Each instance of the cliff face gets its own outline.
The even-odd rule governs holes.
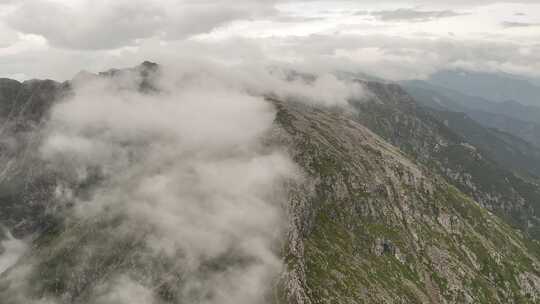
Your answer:
[[[279,111],[277,121],[283,128],[283,137],[292,149],[295,159],[305,171],[310,182],[293,189],[291,195],[291,227],[286,258],[290,267],[287,284],[289,301],[295,303],[512,303],[533,302],[539,300],[538,253],[537,244],[528,240],[426,167],[413,164],[404,154],[355,121],[348,115],[293,104],[276,102]]]
[[[540,246],[483,207],[489,207],[505,217],[515,210],[524,213],[531,206],[521,196],[499,198],[500,187],[483,188],[479,185],[491,183],[476,173],[497,165],[487,160],[433,117],[417,108],[416,103],[397,86],[371,83],[372,100],[356,104],[354,109],[332,109],[276,100],[268,100],[277,110],[273,128],[265,142],[267,146],[284,146],[302,173],[302,178],[286,182],[288,221],[286,239],[280,251],[285,264],[282,276],[271,283],[276,285],[274,292],[257,299],[263,303],[540,303]],[[63,208],[72,208],[73,203],[59,204],[56,194],[66,179],[35,156],[40,143],[39,126],[47,117],[48,109],[54,101],[70,93],[70,85],[51,82],[33,82],[25,83],[3,80],[0,85],[3,121],[7,133],[2,133],[2,159],[5,167],[0,186],[0,222],[19,237],[29,236],[32,248],[15,266],[0,276],[0,303],[16,304],[49,301],[56,303],[110,303],[93,296],[121,284],[141,301],[150,298],[156,303],[180,303],[188,299],[211,304],[215,294],[185,293],[198,288],[194,282],[208,282],[214,275],[225,276],[233,269],[246,269],[260,262],[232,248],[191,268],[180,262],[187,257],[158,254],[148,247],[147,237],[153,233],[152,228],[134,222],[137,227],[126,225],[124,216],[111,213],[82,220],[63,219]],[[142,72],[141,92],[155,92],[146,78],[148,69],[155,70],[156,66],[147,64],[135,72]],[[124,281],[127,276],[146,287],[142,291],[130,281]],[[494,181],[507,185],[506,177],[491,176]],[[123,71],[111,70],[100,77],[111,77]],[[480,163],[480,171],[471,171],[470,162]],[[81,184],[76,190],[82,193],[93,184]],[[477,198],[480,204],[468,196],[465,192]],[[516,221],[521,217],[507,217]]]

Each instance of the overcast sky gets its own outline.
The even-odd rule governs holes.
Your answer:
[[[540,80],[540,4],[538,0],[518,0],[502,2],[494,0],[358,0],[354,1],[244,0],[0,0],[0,76],[21,79],[35,78],[70,79],[80,70],[98,71],[114,67],[126,67],[148,60],[164,63],[192,58],[204,58],[227,63],[250,62],[261,64],[287,64],[304,70],[334,70],[359,71],[394,80],[426,77],[437,70],[453,68],[493,72],[506,72]]]

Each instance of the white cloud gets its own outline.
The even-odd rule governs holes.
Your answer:
[[[117,225],[95,227],[114,240],[122,240],[127,234],[140,236],[146,248],[140,251],[149,255],[148,260],[165,258],[172,262],[171,273],[182,273],[182,284],[176,284],[175,296],[188,301],[204,299],[206,303],[264,303],[283,267],[279,251],[284,230],[287,226],[286,209],[287,200],[285,184],[303,178],[284,147],[266,144],[275,132],[275,106],[264,97],[273,96],[326,106],[346,106],[348,98],[362,98],[366,92],[362,86],[341,81],[330,73],[318,76],[304,75],[289,82],[287,78],[297,74],[276,67],[270,68],[258,65],[218,64],[204,60],[188,61],[167,65],[149,79],[160,91],[142,93],[138,89],[142,81],[139,67],[107,78],[89,74],[73,80],[74,95],[56,104],[51,110],[50,119],[44,126],[39,154],[63,182],[57,190],[58,203],[74,202],[74,208],[68,210],[67,219],[78,223],[105,217],[121,218]],[[100,285],[87,291],[91,296],[91,303],[153,303],[156,289],[161,283],[134,268],[111,272]],[[30,258],[27,270],[21,269],[9,274],[9,280],[16,281],[2,294],[26,304],[33,264]],[[232,257],[236,262],[224,264],[224,269],[211,270],[207,264]],[[86,193],[78,195],[79,186],[87,184],[97,176],[100,181]],[[81,266],[86,262],[84,256],[78,256]],[[85,254],[91,256],[94,251],[88,250]],[[46,299],[54,303],[53,295]]]
[[[294,59],[290,61],[297,65],[313,69],[319,68],[329,70],[336,69],[353,72],[361,71],[384,78],[396,80],[426,77],[440,69],[464,68],[478,71],[515,73],[535,78],[540,77],[539,69],[540,59],[537,45],[523,44],[515,42],[491,40],[456,39],[451,37],[445,38],[414,38],[379,35],[366,35],[345,34],[336,36],[328,35],[318,35],[296,38],[286,38],[276,43],[276,54],[285,53]],[[286,48],[279,46],[286,44]]]
[[[75,82],[75,96],[53,108],[41,152],[44,158],[63,175],[83,184],[90,175],[82,173],[97,169],[104,180],[90,197],[76,197],[75,219],[94,218],[103,214],[124,216],[127,220],[121,227],[110,231],[111,237],[121,238],[124,231],[137,231],[139,235],[147,234],[146,243],[157,256],[162,255],[172,258],[183,274],[185,285],[178,296],[183,299],[204,298],[210,303],[261,303],[271,288],[271,281],[280,273],[282,265],[274,247],[286,225],[282,208],[286,202],[282,183],[297,177],[296,167],[280,147],[266,147],[262,141],[271,132],[276,110],[257,93],[260,88],[250,88],[244,74],[225,75],[226,68],[202,63],[195,65],[188,64],[165,71],[156,80],[161,93],[143,94],[136,90],[141,80],[136,72],[123,74],[112,79],[92,78]],[[134,296],[141,303],[152,303],[152,286],[121,277],[117,282],[106,282],[112,289],[96,290],[96,303],[133,303]],[[205,263],[229,254],[247,261],[238,266],[232,263],[226,271],[209,271],[201,278],[199,268]]]
[[[454,66],[464,66],[487,71],[500,70],[538,78],[537,59],[532,52],[525,53],[516,50],[535,50],[540,36],[534,26],[504,28],[500,24],[536,24],[540,18],[540,5],[533,1],[451,1],[359,1],[253,1],[242,0],[182,1],[165,0],[135,1],[43,0],[11,2],[0,9],[0,35],[4,43],[0,47],[0,64],[3,76],[18,75],[65,80],[83,69],[95,70],[136,65],[145,59],[164,63],[163,57],[205,57],[213,60],[241,62],[260,61],[273,62],[278,61],[315,67],[357,69],[394,79],[421,77],[434,71]],[[378,13],[397,12],[401,20],[382,20],[373,16]],[[449,15],[453,18],[433,18]],[[354,15],[361,10],[365,15]],[[515,14],[525,11],[527,15]]]
[[[125,276],[120,276],[116,281],[109,285],[101,286],[98,289],[96,299],[92,304],[152,304],[156,302],[152,293],[149,289]]]
[[[16,263],[21,256],[27,251],[27,245],[24,241],[16,239],[7,231],[7,238],[1,241],[0,242],[0,275]]]
[[[202,2],[162,0],[121,0],[112,2],[101,0],[58,1],[44,0],[25,0],[5,17],[10,26],[21,32],[43,36],[54,46],[76,49],[110,49],[135,44],[137,40],[152,37],[161,37],[165,39],[179,39],[192,35],[207,32],[218,26],[235,19],[252,17],[262,13],[268,14],[272,12],[272,1],[237,1],[233,3],[224,1]]]

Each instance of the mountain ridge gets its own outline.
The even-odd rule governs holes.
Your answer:
[[[286,266],[280,278],[276,278],[274,294],[264,296],[263,303],[533,303],[540,301],[540,244],[523,234],[495,215],[509,216],[505,205],[490,201],[475,202],[465,192],[481,198],[489,196],[492,190],[476,189],[470,179],[453,179],[456,175],[446,169],[451,168],[463,176],[471,175],[468,168],[453,167],[446,162],[445,149],[457,149],[458,155],[479,162],[483,152],[474,152],[462,137],[452,131],[418,104],[396,84],[364,82],[372,99],[351,101],[352,111],[273,98],[266,99],[276,110],[272,131],[264,141],[268,146],[283,146],[302,171],[304,178],[286,182],[288,223],[284,244],[277,246]],[[178,303],[185,300],[186,273],[192,274],[169,257],[155,254],[145,246],[145,233],[109,234],[107,229],[121,226],[124,218],[106,215],[82,221],[63,221],[57,217],[63,210],[47,208],[53,206],[55,185],[67,177],[53,174],[30,157],[16,158],[22,153],[31,156],[40,138],[22,137],[23,143],[2,156],[24,166],[17,169],[24,186],[2,179],[3,189],[11,188],[14,195],[20,195],[23,189],[34,189],[28,194],[40,195],[44,208],[27,208],[37,201],[31,196],[13,200],[9,209],[2,198],[0,213],[8,216],[9,228],[19,231],[18,236],[33,235],[32,250],[7,272],[0,275],[0,298],[11,304],[21,304],[44,299],[61,303],[94,303],[93,295],[107,285],[127,276],[150,290],[158,303]],[[36,110],[21,107],[17,111],[19,119],[7,125],[16,137],[36,131],[52,103],[69,94],[70,84],[48,87],[50,92],[34,92],[30,105],[38,103]],[[231,251],[217,259],[209,260],[196,271],[198,276],[224,272],[232,265],[247,265],[254,262]],[[141,80],[138,94],[152,94],[151,72]],[[531,211],[514,202],[507,208],[524,213]],[[118,77],[118,70],[100,77]],[[452,158],[457,165],[466,164],[460,158]],[[493,164],[489,161],[480,161],[485,167]],[[81,185],[80,192],[93,185]],[[524,224],[518,216],[516,226]],[[53,182],[41,184],[41,178]],[[138,68],[127,71],[140,73]],[[32,223],[24,229],[14,229]]]

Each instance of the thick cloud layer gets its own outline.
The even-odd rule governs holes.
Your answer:
[[[392,1],[366,1],[234,0],[189,1],[155,0],[145,1],[26,0],[3,2],[0,6],[0,62],[2,76],[20,79],[51,77],[58,80],[65,80],[83,69],[97,71],[112,66],[132,66],[144,60],[163,62],[161,56],[164,52],[175,53],[177,58],[190,56],[194,53],[220,61],[261,61],[265,63],[282,62],[320,66],[325,65],[327,70],[343,69],[367,72],[376,76],[396,80],[425,77],[434,72],[456,67],[492,72],[501,72],[517,74],[538,82],[539,77],[535,43],[540,37],[536,26],[540,21],[540,6],[537,1],[503,1],[488,0],[466,1],[432,1],[414,0]],[[312,45],[312,40],[327,47],[310,49],[301,44],[305,41]],[[486,46],[496,58],[485,58]],[[342,43],[331,48],[337,40],[347,41],[347,47]],[[434,52],[433,45],[450,45],[449,49],[441,46]]]
[[[251,18],[262,14],[268,15],[273,13],[272,1],[210,1],[132,0],[109,1],[99,0],[54,1],[46,0],[22,1],[7,17],[7,22],[15,29],[27,33],[43,36],[54,46],[78,49],[110,49],[135,44],[136,40],[155,36],[167,39],[178,39],[197,34],[204,33],[233,20]]]
[[[41,157],[61,180],[56,192],[56,199],[59,209],[65,210],[68,224],[95,221],[120,223],[116,225],[107,224],[89,228],[100,230],[115,242],[120,242],[134,235],[144,243],[145,261],[169,259],[172,272],[182,276],[175,295],[180,302],[217,304],[230,303],[268,303],[268,297],[282,270],[282,260],[279,255],[282,235],[288,224],[286,215],[287,195],[284,185],[303,178],[283,147],[267,144],[274,131],[275,107],[265,98],[272,97],[332,107],[346,107],[349,99],[361,99],[367,94],[362,86],[341,80],[330,74],[316,76],[300,74],[274,67],[216,65],[205,61],[181,63],[152,73],[150,78],[143,77],[154,66],[146,64],[126,72],[111,72],[106,76],[81,74],[73,80],[74,95],[54,106],[43,132],[43,143],[39,149]],[[136,271],[118,270],[111,266],[105,279],[88,291],[90,304],[158,303],[155,282]],[[14,297],[16,303],[32,303],[30,279],[37,267],[29,258],[30,264],[21,265],[8,275],[9,287],[6,294]],[[98,244],[86,243],[76,258],[78,264],[86,265]],[[47,303],[62,303],[62,299],[49,295]],[[19,251],[10,238],[8,246],[14,252]],[[159,273],[158,278],[163,281],[172,274]],[[74,207],[63,209],[65,202]],[[64,265],[70,274],[72,265]],[[70,297],[67,290],[63,300]],[[80,275],[76,266],[73,273]]]
[[[77,198],[75,216],[85,218],[98,217],[104,214],[119,214],[127,217],[126,229],[131,230],[135,227],[143,227],[152,231],[145,241],[156,253],[173,257],[185,270],[188,284],[184,294],[212,294],[208,303],[260,303],[271,285],[271,280],[280,272],[281,262],[272,248],[284,226],[281,208],[285,198],[279,190],[281,183],[295,175],[294,166],[285,153],[274,148],[266,149],[260,142],[271,129],[275,113],[272,106],[260,97],[251,96],[214,80],[211,76],[194,74],[184,71],[175,77],[170,74],[158,83],[163,93],[143,94],[137,92],[138,80],[129,74],[113,79],[96,79],[76,84],[76,97],[54,108],[48,132],[49,136],[42,148],[43,156],[65,170],[64,174],[76,178],[79,185],[91,178],[90,170],[99,170],[99,175],[105,180],[90,198]],[[133,303],[132,299],[146,304],[153,294],[128,278],[119,278],[112,289],[98,293],[98,303]],[[236,256],[256,261],[237,269],[233,267],[226,273],[216,273],[201,281],[197,277],[197,270],[204,261],[219,258],[233,251]]]
[[[536,26],[540,21],[540,6],[536,0],[499,1],[493,0],[461,1],[432,1],[414,0],[392,1],[361,1],[239,0],[183,1],[164,0],[136,1],[42,0],[4,1],[0,4],[0,64],[2,76],[21,79],[40,78],[68,79],[82,69],[98,70],[112,66],[132,66],[144,60],[162,61],[160,55],[164,52],[176,53],[177,57],[189,56],[194,50],[218,60],[248,61],[252,60],[281,61],[298,63],[318,61],[337,64],[332,69],[348,68],[394,79],[415,78],[454,66],[470,67],[484,71],[512,73],[538,80],[538,59],[534,55],[540,36]],[[336,47],[327,51],[315,49],[302,53],[299,42],[317,38],[318,43],[330,46],[337,40],[350,40],[348,48]],[[487,45],[492,53],[504,59],[488,60],[479,49],[480,45]],[[435,44],[452,46],[448,48],[442,47],[434,53],[431,47]],[[368,38],[368,45],[359,44]],[[250,42],[236,43],[243,40]]]

